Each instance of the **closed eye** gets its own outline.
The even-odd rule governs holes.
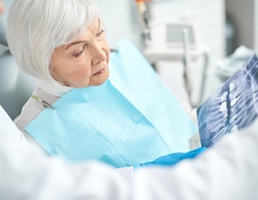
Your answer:
[[[82,48],[79,52],[75,54],[75,57],[78,57],[84,52],[87,45],[87,44],[88,43],[84,44]]]
[[[98,37],[102,35],[103,32],[104,34],[104,30],[101,29],[96,35]]]

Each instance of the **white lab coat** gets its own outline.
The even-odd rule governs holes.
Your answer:
[[[65,163],[63,160],[47,156],[39,149],[20,141],[20,133],[4,112],[0,109],[0,132],[1,136],[0,145],[0,199],[3,200],[21,199],[44,200],[60,199],[64,200],[69,199],[127,200],[131,199],[140,200],[184,200],[182,199],[191,200],[258,200],[258,121],[251,127],[240,134],[236,133],[225,137],[219,142],[217,146],[208,150],[194,160],[184,161],[174,167],[166,167],[142,169],[132,172],[123,173],[100,163],[94,162],[90,162],[78,164],[73,164]]]

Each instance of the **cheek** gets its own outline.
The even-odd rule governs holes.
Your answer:
[[[109,62],[110,54],[110,49],[108,44],[106,40],[104,47],[104,49],[107,55],[107,62]]]
[[[76,80],[79,81],[83,79],[88,79],[90,77],[91,73],[90,67],[84,66],[81,67],[78,67],[78,68],[71,71],[72,72],[67,75],[69,76],[70,74],[70,78],[75,80],[74,81],[76,81]]]
[[[82,63],[79,65],[73,65],[73,70],[68,74],[66,75],[68,84],[72,87],[79,87],[77,88],[86,87],[90,85],[90,83],[92,75],[91,66],[89,62],[84,62],[82,65]]]
[[[84,87],[88,85],[89,83],[90,78],[91,74],[91,69],[85,64],[84,66],[83,64],[77,65],[73,63],[68,63],[63,64],[62,67],[54,67],[53,70],[52,74],[53,78],[62,83],[68,86],[73,87]]]
[[[52,68],[51,73],[54,79],[65,85],[73,87],[81,87],[86,86],[89,84],[89,80],[91,75],[91,64],[88,57],[87,56],[83,56],[79,58],[74,58],[70,56],[67,56],[62,48],[60,49],[56,49],[52,57],[51,62]]]

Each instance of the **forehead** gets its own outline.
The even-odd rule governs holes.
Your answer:
[[[98,32],[100,28],[101,24],[99,19],[95,19],[97,20],[92,21],[82,32],[77,35],[78,36],[73,37],[73,39],[66,43],[57,47],[55,50],[55,51],[59,49],[64,49],[66,50],[72,46],[74,46],[81,43],[86,42],[91,39],[90,38],[95,36]]]
[[[89,24],[86,29],[86,33],[88,31],[96,31],[97,30],[98,31],[100,27],[100,21],[101,20],[97,19],[95,20],[90,23]]]
[[[75,36],[74,39],[70,42],[72,42],[82,39],[86,39],[86,38],[96,34],[99,30],[100,26],[100,21],[101,20],[97,19],[88,24],[88,26],[82,31],[84,32],[79,33],[76,38]]]

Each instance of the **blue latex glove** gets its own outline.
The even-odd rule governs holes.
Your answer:
[[[186,153],[179,153],[181,152],[169,154],[158,158],[153,161],[144,163],[141,163],[137,165],[134,165],[134,169],[137,169],[142,167],[157,166],[171,166],[176,164],[180,161],[186,159],[191,159],[196,157],[197,156],[206,149],[205,147],[201,147],[194,150],[190,151]]]

